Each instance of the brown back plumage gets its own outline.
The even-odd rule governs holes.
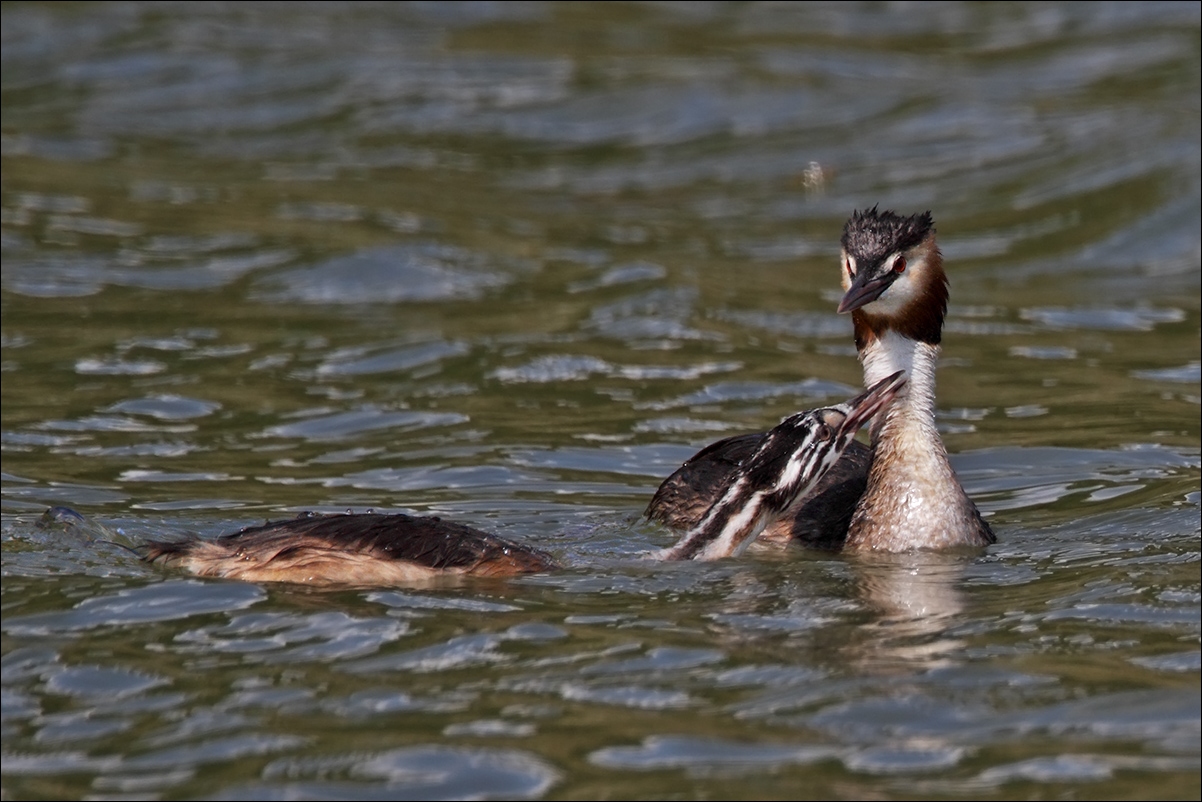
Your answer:
[[[259,581],[288,581],[315,584],[385,584],[429,578],[441,574],[503,576],[543,571],[557,567],[550,555],[537,549],[440,518],[376,513],[328,515],[305,514],[295,519],[270,522],[209,541],[196,538],[176,542],[151,541],[146,544],[145,560],[182,567],[196,574]]]

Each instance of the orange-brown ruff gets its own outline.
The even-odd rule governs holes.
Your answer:
[[[842,277],[845,293],[838,311],[852,313],[857,349],[864,368],[865,386],[872,386],[895,371],[904,371],[909,381],[891,405],[871,424],[872,449],[854,443],[809,497],[801,500],[759,539],[779,542],[795,540],[809,546],[832,549],[903,551],[912,549],[988,545],[996,539],[956,478],[935,425],[935,371],[948,295],[947,284],[930,212],[906,217],[874,208],[853,214],[845,226],[842,239]],[[765,436],[761,433],[728,438],[702,449],[660,486],[647,510],[648,517],[679,529],[691,527],[725,477]]]

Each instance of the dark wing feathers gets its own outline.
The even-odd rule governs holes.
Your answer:
[[[309,553],[334,552],[353,554],[366,559],[407,561],[432,569],[481,574],[506,574],[541,571],[556,567],[550,555],[537,549],[460,524],[438,518],[391,514],[364,513],[360,514],[305,515],[292,519],[273,521],[221,537],[212,543],[260,563],[294,558]],[[187,540],[178,542],[149,541],[146,560],[183,558],[199,540]]]

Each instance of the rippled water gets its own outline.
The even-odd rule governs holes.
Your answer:
[[[3,797],[430,798],[1142,798],[1199,797],[1202,447],[1202,63],[1199,4],[511,4],[4,4],[2,35]],[[706,441],[766,427],[795,409],[851,395],[862,382],[846,318],[837,315],[837,239],[849,211],[877,204],[904,212],[933,210],[953,285],[940,379],[939,421],[958,472],[1000,536],[983,554],[850,558],[798,551],[699,565],[651,564],[637,555],[673,539],[639,517],[657,482]],[[512,581],[333,591],[200,580],[146,567],[117,545],[177,531],[210,535],[303,510],[371,509],[440,514],[551,550],[569,569]],[[90,517],[97,530],[37,526],[44,509],[65,503]]]

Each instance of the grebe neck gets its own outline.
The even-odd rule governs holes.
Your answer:
[[[941,346],[917,341],[893,331],[885,331],[881,336],[870,341],[861,352],[865,385],[870,386],[898,371],[904,371],[908,381],[884,415],[878,415],[870,431],[874,445],[887,421],[896,418],[896,425],[915,425],[930,429],[925,439],[943,449],[934,424],[935,408],[935,373]]]
[[[985,545],[994,542],[994,536],[963,489],[952,468],[935,423],[935,371],[940,349],[939,345],[915,340],[893,331],[886,331],[868,341],[861,352],[866,383],[895,370],[905,370],[909,380],[890,407],[873,422],[872,435],[874,454],[867,487],[853,515],[845,548],[852,550],[906,551],[911,549]]]

